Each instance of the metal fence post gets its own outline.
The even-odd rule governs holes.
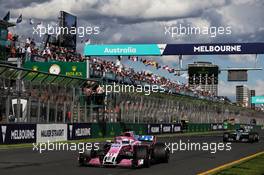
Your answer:
[[[84,110],[84,122],[87,122],[87,103],[85,99]]]
[[[45,122],[49,123],[50,109],[50,99],[48,99],[47,106],[47,113],[46,111],[47,115],[47,121]]]
[[[37,122],[41,121],[40,120],[40,109],[41,103],[40,98],[38,98],[38,102],[37,113]]]
[[[78,124],[81,120],[80,115],[80,102],[78,102],[77,105],[77,118]]]
[[[29,122],[31,121],[31,116],[30,118],[31,110],[31,96],[29,96],[27,106],[27,110],[26,121]]]
[[[6,101],[6,122],[9,123],[10,107],[10,95],[8,95]]]
[[[58,111],[58,104],[59,103],[55,102],[55,110],[54,119],[55,117],[54,122],[57,123]]]
[[[62,116],[63,120],[63,123],[66,123],[66,101],[64,101],[63,104],[63,118]]]

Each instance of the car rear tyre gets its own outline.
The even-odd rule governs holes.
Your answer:
[[[257,133],[255,136],[255,142],[259,142],[259,135]]]
[[[82,152],[80,155],[79,153],[79,166],[85,166],[86,164],[86,159],[83,154]]]
[[[255,135],[251,134],[249,134],[248,139],[248,140],[250,143],[254,143],[255,139]]]
[[[224,133],[223,138],[223,142],[228,142],[229,134],[228,133]]]

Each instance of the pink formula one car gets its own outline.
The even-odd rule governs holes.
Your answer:
[[[97,148],[92,149],[79,154],[79,164],[82,166],[88,165],[93,166],[112,166],[133,167],[149,167],[153,163],[167,163],[169,159],[169,150],[167,150],[164,143],[156,143],[156,136],[144,135],[139,136],[134,134],[134,132],[126,132],[116,137],[113,142],[109,142],[103,143]]]

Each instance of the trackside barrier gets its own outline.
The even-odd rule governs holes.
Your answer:
[[[0,124],[0,144],[12,144],[41,142],[45,142],[49,141],[51,142],[58,141],[75,140],[92,138],[113,137],[119,134],[124,131],[135,131],[135,133],[140,135],[149,134],[166,134],[182,132],[196,132],[217,131],[227,129],[231,130],[236,129],[243,127],[255,130],[256,131],[260,130],[262,126],[256,126],[241,124],[228,124],[225,126],[221,123],[203,123],[199,124],[195,123],[188,123],[187,130],[183,130],[183,125],[176,123],[170,124],[166,123],[160,124],[152,124],[120,123],[70,123],[66,124]]]
[[[230,123],[228,125],[228,130],[235,130],[235,125]]]
[[[173,129],[172,126],[173,128],[172,124],[162,124],[160,125],[161,131],[161,133],[167,134],[165,133],[169,134],[167,133],[172,133]]]
[[[92,126],[92,131],[91,132],[92,138],[97,138],[104,137],[103,127],[101,124],[101,126],[97,123],[92,123],[91,126],[92,124],[91,128]]]
[[[68,133],[67,124],[37,124],[37,136],[36,141],[37,143],[42,142],[46,142],[51,141],[49,142],[62,141],[66,141]]]
[[[105,136],[107,137],[111,137],[121,134],[122,132],[120,123],[107,123],[106,126],[106,131]]]
[[[212,129],[212,125],[207,123],[195,124],[197,123],[189,123],[188,126],[187,132],[204,132],[211,131]]]
[[[222,123],[212,123],[211,126],[211,130],[216,131],[227,130],[227,128],[224,128],[224,124]]]
[[[148,130],[148,134],[161,134],[161,124],[148,124],[147,126]]]
[[[68,132],[67,136],[68,140],[76,140],[90,138],[92,137],[92,133],[91,132],[92,128],[92,124],[90,123],[69,123],[68,126]]]
[[[184,131],[182,129],[182,128],[181,124],[169,124],[163,123],[165,124],[147,124],[147,134],[163,134],[176,133]]]
[[[0,124],[0,144],[13,144],[28,143],[32,143],[36,142],[36,124]]]

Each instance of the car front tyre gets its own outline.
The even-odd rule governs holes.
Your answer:
[[[166,163],[168,163],[169,159],[169,150],[166,150],[165,144],[161,143],[156,143],[154,146],[153,151],[153,155],[155,162]]]
[[[143,167],[149,168],[150,166],[151,156],[149,150],[147,146],[135,146],[134,149],[134,154],[133,158],[134,156],[132,163],[132,167],[136,168],[137,166],[138,168],[138,160],[143,159],[144,163],[143,161]]]

